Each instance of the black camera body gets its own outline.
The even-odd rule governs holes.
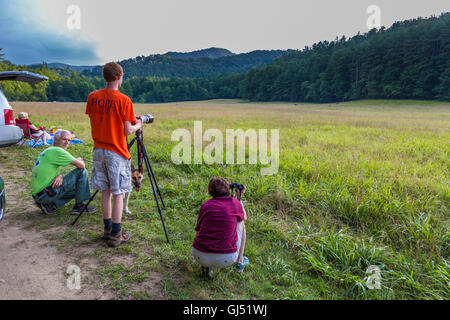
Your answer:
[[[230,185],[230,189],[235,189],[235,188],[242,191],[245,188],[244,185],[237,183],[231,183]]]
[[[141,119],[144,125],[145,122],[145,124],[149,124],[153,123],[154,119],[153,115],[149,114],[145,114],[145,115],[138,117],[137,118],[137,119]]]
[[[244,185],[237,183],[232,183],[229,185],[231,190],[231,194],[232,194],[234,189],[236,192],[236,197],[239,201],[241,200],[242,192],[245,188]],[[239,190],[240,192],[237,191]]]

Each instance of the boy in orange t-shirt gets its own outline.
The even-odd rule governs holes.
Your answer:
[[[102,211],[104,222],[104,239],[108,241],[109,246],[116,247],[128,241],[131,236],[129,232],[122,231],[121,224],[123,205],[123,194],[131,191],[131,156],[127,147],[127,135],[133,134],[142,127],[142,121],[135,116],[132,102],[130,98],[118,91],[122,84],[124,72],[121,66],[114,62],[106,64],[103,69],[103,76],[107,83],[106,88],[91,93],[88,98],[86,112],[90,117],[92,137],[94,141],[93,167],[91,177],[91,187],[95,190],[102,190]],[[113,198],[113,206],[111,211],[111,198]]]

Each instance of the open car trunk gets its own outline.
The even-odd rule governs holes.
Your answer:
[[[14,117],[12,108],[9,104],[7,99],[0,88],[0,147],[4,147],[18,143],[23,137],[23,130],[15,125]],[[26,71],[7,71],[3,72],[0,72],[0,81],[19,81],[27,83],[34,85],[42,81],[48,80],[48,78],[44,76],[30,72]]]
[[[48,80],[48,77],[26,71],[7,71],[5,72],[0,72],[0,81],[18,81],[25,82],[31,84],[36,84],[42,81]]]

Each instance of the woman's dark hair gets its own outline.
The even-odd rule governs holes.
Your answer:
[[[217,197],[230,196],[230,187],[228,182],[226,179],[219,177],[212,177],[210,181],[208,186],[208,190],[209,194],[213,197]]]

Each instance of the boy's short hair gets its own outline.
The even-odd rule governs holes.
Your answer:
[[[213,197],[217,197],[230,196],[230,187],[228,182],[226,179],[219,177],[212,177],[210,181],[208,186],[208,190],[209,194]]]
[[[122,75],[123,75],[123,69],[118,63],[114,62],[108,62],[103,68],[103,75],[104,79],[108,82],[112,82],[116,80]]]

